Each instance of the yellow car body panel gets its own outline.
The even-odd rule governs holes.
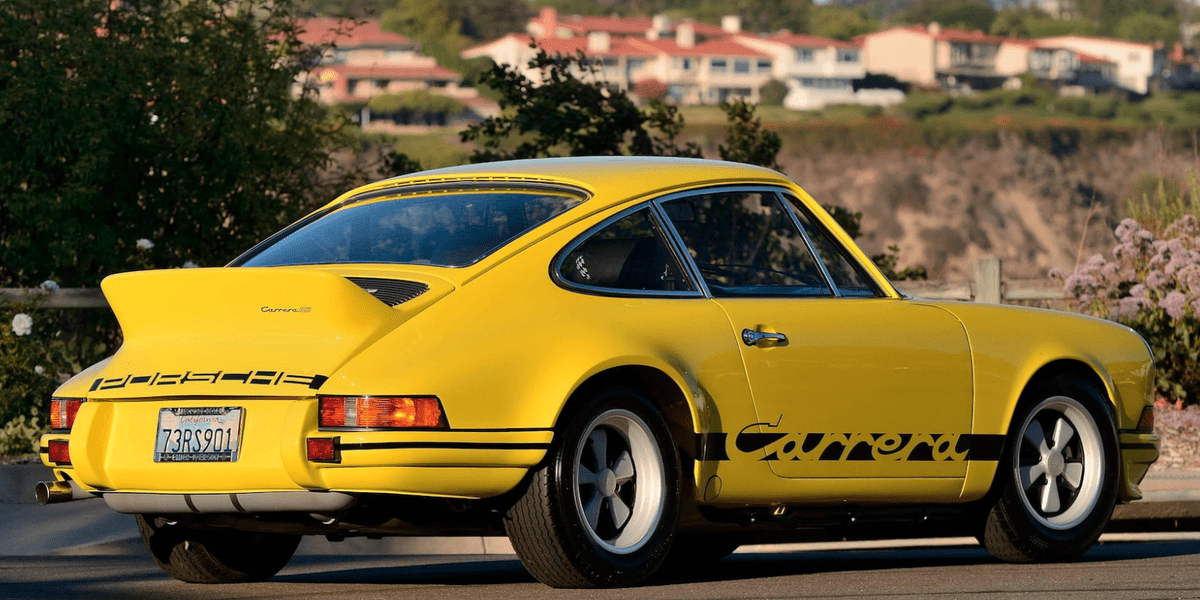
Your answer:
[[[691,462],[689,499],[719,507],[787,504],[965,502],[983,497],[995,477],[997,454],[1023,390],[1041,369],[1058,361],[1074,361],[1093,372],[1113,402],[1118,429],[1133,430],[1147,401],[1154,370],[1143,343],[1126,328],[1071,315],[902,298],[860,249],[804,191],[778,173],[744,165],[700,161],[609,158],[511,162],[458,167],[375,183],[344,195],[321,211],[335,211],[355,198],[438,195],[438,186],[555,186],[579,190],[585,201],[467,266],[348,264],[182,270],[122,274],[105,279],[104,288],[126,334],[117,355],[62,385],[56,397],[86,399],[72,430],[43,437],[43,461],[89,490],[158,494],[244,493],[304,490],[482,498],[510,492],[545,459],[574,394],[592,381],[617,373],[644,379],[680,403],[676,444]],[[663,195],[727,185],[770,186],[799,197],[880,290],[877,298],[798,300],[805,313],[787,317],[788,347],[746,347],[740,331],[770,325],[786,301],[582,293],[558,284],[550,273],[561,250],[608,219]],[[244,407],[242,448],[236,463],[155,463],[159,412],[166,407]],[[448,430],[341,431],[318,427],[318,396],[431,395],[442,401]],[[388,278],[419,282],[429,291],[391,309],[346,277]],[[1122,498],[1137,498],[1136,485],[1156,453],[1153,436],[1139,436],[1140,449],[1126,451]],[[339,463],[309,461],[304,440],[332,437],[344,448]],[[53,465],[45,450],[50,440],[70,439],[72,465]],[[899,318],[904,330],[885,339],[871,332]],[[810,433],[825,436],[820,456],[802,448]],[[971,458],[971,443],[983,441],[993,452]],[[854,320],[853,335],[839,336],[839,324]]]

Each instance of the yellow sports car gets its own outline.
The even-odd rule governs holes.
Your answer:
[[[720,558],[746,542],[863,536],[975,535],[995,556],[1008,561],[1047,561],[1080,554],[1096,541],[1116,504],[1140,498],[1138,484],[1159,452],[1153,429],[1153,361],[1145,343],[1126,326],[1059,312],[909,298],[900,294],[807,193],[774,170],[687,158],[551,158],[455,167],[385,180],[354,190],[251,249],[224,268],[138,272],[109,276],[102,285],[125,333],[120,351],[61,386],[52,401],[53,431],[41,439],[41,456],[57,478],[36,488],[41,502],[100,497],[115,511],[133,514],[152,557],[173,577],[197,583],[268,579],[287,563],[303,534],[329,537],[507,533],[520,559],[537,579],[557,588],[635,585],[665,565],[693,565]]]

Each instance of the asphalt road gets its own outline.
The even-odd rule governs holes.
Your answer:
[[[534,581],[511,555],[393,556],[299,556],[271,581],[259,584],[203,586],[173,581],[144,556],[0,556],[0,599],[103,598],[137,599],[142,598],[203,599],[230,598],[363,599],[517,598],[527,600],[546,598],[635,598],[695,600],[725,598],[985,598],[1125,599],[1200,598],[1200,538],[1159,535],[1139,538],[1141,542],[1111,541],[1097,546],[1078,562],[1046,565],[1013,565],[997,562],[978,547],[966,546],[738,553],[700,571],[654,580],[648,585],[630,590],[553,590]]]

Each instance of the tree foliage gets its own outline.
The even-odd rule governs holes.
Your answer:
[[[919,0],[899,16],[902,21],[911,23],[926,24],[935,21],[943,26],[986,31],[990,29],[996,15],[995,11],[986,0]]]
[[[476,162],[568,155],[644,155],[699,156],[699,149],[693,144],[680,145],[676,139],[683,126],[683,119],[674,107],[652,101],[646,110],[641,109],[622,91],[610,88],[597,73],[589,59],[581,53],[576,55],[550,54],[540,47],[527,66],[541,75],[535,82],[515,67],[496,65],[481,75],[480,83],[498,91],[502,114],[472,125],[461,133],[462,141],[480,144],[469,160]]]
[[[305,212],[314,194],[314,171],[326,164],[336,138],[323,109],[307,97],[293,98],[292,85],[316,56],[300,45],[288,0],[235,2],[220,0],[110,2],[106,0],[7,0],[0,24],[0,155],[0,286],[22,286],[53,278],[65,286],[94,286],[107,274],[142,266],[219,265]],[[139,239],[154,242],[151,249],[136,243]]]
[[[778,133],[763,128],[761,121],[755,114],[755,107],[739,98],[730,103],[723,103],[719,106],[726,114],[729,124],[726,137],[726,144],[718,144],[718,152],[723,160],[757,165],[777,170],[781,169],[777,162],[777,156],[782,146],[782,138]]]

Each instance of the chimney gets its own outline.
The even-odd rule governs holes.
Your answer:
[[[547,6],[542,8],[539,15],[539,19],[542,29],[541,35],[538,38],[552,38],[556,37],[557,23],[557,9],[551,6]]]
[[[596,52],[608,52],[611,47],[611,40],[609,32],[597,31],[588,32],[587,39],[587,46],[589,53]]]
[[[721,28],[726,33],[733,34],[737,34],[741,33],[741,19],[739,15],[724,15],[721,20]]]
[[[645,39],[649,41],[655,41],[659,39],[660,35],[659,30],[653,27],[646,30],[645,35]]]
[[[935,22],[930,22],[927,29],[930,35],[936,36],[941,33],[942,29],[939,23]]]
[[[676,28],[676,42],[679,47],[684,48],[691,48],[695,46],[696,41],[696,37],[694,25],[694,21],[689,18],[682,21]]]
[[[661,35],[670,31],[670,19],[668,15],[662,14],[657,14],[652,17],[652,29]]]

